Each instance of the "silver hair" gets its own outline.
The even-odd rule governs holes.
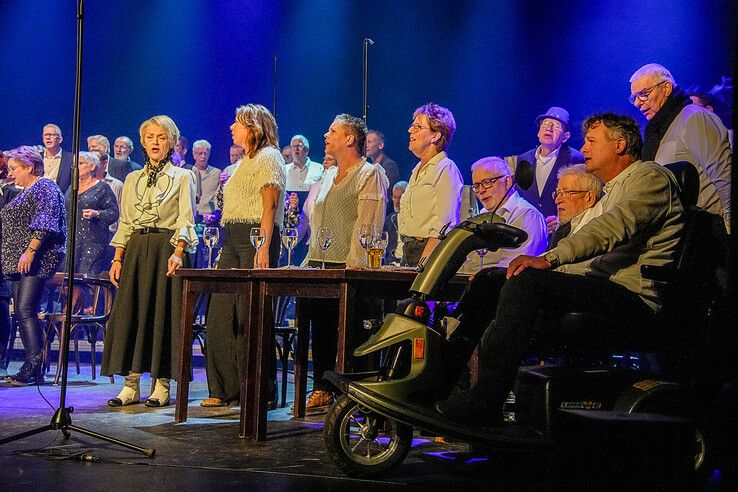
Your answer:
[[[79,154],[79,160],[84,160],[88,163],[93,165],[93,170],[98,168],[100,164],[100,159],[96,154],[91,152],[81,151]]]
[[[309,150],[309,148],[310,148],[308,139],[305,136],[297,134],[299,135],[294,135],[290,141],[290,145],[293,140],[300,140],[304,147]]]
[[[636,71],[631,77],[629,81],[631,83],[644,76],[649,75],[653,77],[653,82],[658,83],[664,81],[668,81],[675,87],[677,86],[676,82],[669,70],[660,64],[651,63],[643,66]]]
[[[131,139],[129,137],[125,136],[120,136],[115,140],[120,140],[124,142],[128,148],[133,148],[133,143]]]
[[[205,147],[209,152],[211,149],[211,144],[206,140],[202,139],[194,142],[192,145],[193,153],[195,149],[199,147]]]
[[[408,184],[408,182],[406,181],[399,181],[395,183],[392,189],[393,189],[393,191],[397,189],[401,189],[405,190],[407,188]]]
[[[478,160],[472,164],[471,169],[472,172],[478,168],[482,167],[505,176],[511,176],[511,171],[509,166],[505,160],[499,157],[495,156],[491,156],[489,157],[485,157]]]
[[[559,180],[565,176],[573,176],[577,178],[579,188],[583,191],[589,191],[594,193],[596,199],[599,199],[602,195],[603,184],[598,178],[591,173],[587,171],[584,164],[576,164],[560,168],[557,175]]]
[[[88,146],[91,141],[95,141],[99,142],[106,148],[108,153],[110,150],[110,143],[108,139],[108,138],[103,135],[95,135],[87,137]]]

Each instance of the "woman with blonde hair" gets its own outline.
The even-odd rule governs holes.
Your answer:
[[[149,372],[156,381],[154,390],[145,403],[149,408],[170,405],[169,381],[177,369],[173,356],[177,343],[181,303],[181,280],[172,275],[187,262],[186,253],[194,253],[198,240],[194,227],[195,177],[191,171],[173,165],[171,157],[179,136],[179,129],[167,115],[158,115],[143,122],[139,130],[145,164],[143,169],[131,172],[126,178],[122,192],[119,227],[110,244],[116,248],[109,275],[112,283],[119,288],[111,313],[104,344],[104,353],[101,373],[105,375],[119,374],[125,376],[125,386],[116,397],[107,401],[110,406],[120,406],[140,403],[140,379],[143,372]]]
[[[246,153],[238,168],[223,188],[223,207],[221,221],[225,233],[218,269],[276,267],[279,259],[280,233],[277,225],[283,223],[286,179],[284,169],[284,160],[279,147],[276,121],[267,108],[258,104],[247,104],[236,109],[236,118],[231,129],[234,144],[244,148]],[[227,294],[212,294],[206,323],[208,335],[207,375],[210,397],[201,402],[201,406],[223,406],[238,400],[241,381],[239,368],[243,367],[241,359],[241,342],[244,331],[244,315],[237,295]],[[261,228],[264,243],[257,252],[250,242],[250,230],[256,227]],[[271,392],[273,402],[276,388],[272,385]]]

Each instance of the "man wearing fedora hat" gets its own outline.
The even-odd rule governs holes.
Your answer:
[[[569,113],[562,107],[550,107],[546,113],[537,117],[539,146],[518,156],[517,161],[525,160],[532,164],[534,172],[534,183],[528,190],[517,189],[520,196],[536,207],[546,218],[548,233],[551,234],[558,227],[557,208],[552,195],[556,188],[557,174],[560,168],[574,164],[585,163],[582,153],[564,144],[570,137],[570,120]]]

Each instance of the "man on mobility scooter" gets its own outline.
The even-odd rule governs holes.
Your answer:
[[[683,223],[683,210],[674,176],[658,163],[639,161],[642,143],[638,125],[632,118],[611,114],[589,116],[583,124],[585,143],[582,148],[586,169],[606,183],[603,197],[595,206],[589,222],[572,235],[559,241],[556,248],[539,257],[521,256],[513,260],[506,270],[486,270],[475,276],[461,300],[458,312],[461,323],[451,338],[462,358],[467,357],[480,339],[478,382],[468,390],[453,392],[448,399],[437,404],[436,409],[450,420],[496,423],[501,419],[503,402],[513,386],[519,365],[527,349],[538,317],[553,317],[571,312],[581,312],[619,325],[622,331],[618,335],[627,340],[647,339],[658,334],[642,332],[661,305],[660,283],[643,277],[641,267],[645,265],[664,267],[675,261]],[[595,325],[589,335],[596,338],[601,336]]]

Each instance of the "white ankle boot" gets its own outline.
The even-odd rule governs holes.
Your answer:
[[[129,375],[125,376],[125,385],[119,393],[116,398],[108,400],[108,406],[115,407],[136,404],[140,403],[140,381],[141,373],[129,373]]]
[[[169,379],[165,378],[160,378],[156,380],[154,391],[147,400],[145,404],[148,407],[161,407],[170,405],[170,397],[169,393],[170,383]]]

